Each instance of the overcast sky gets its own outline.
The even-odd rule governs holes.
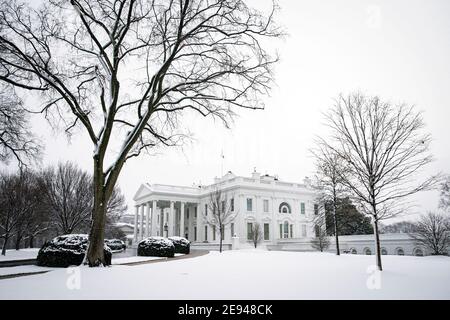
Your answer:
[[[277,86],[273,88],[271,97],[263,97],[267,108],[263,111],[240,111],[230,131],[220,123],[200,117],[186,118],[185,127],[193,133],[195,139],[181,149],[167,149],[154,156],[143,156],[129,161],[122,172],[119,184],[127,199],[130,213],[134,211],[132,197],[142,182],[182,185],[191,185],[195,183],[210,184],[215,176],[220,176],[222,168],[221,152],[224,151],[223,172],[230,170],[239,175],[250,175],[254,167],[261,173],[276,174],[283,180],[301,183],[304,177],[312,174],[313,164],[308,152],[314,136],[323,134],[321,113],[332,105],[332,99],[339,94],[359,90],[370,95],[378,95],[386,100],[413,104],[423,111],[428,130],[433,136],[432,151],[437,159],[428,172],[450,172],[449,124],[450,116],[450,0],[419,1],[403,0],[376,1],[350,0],[291,1],[279,1],[281,11],[277,19],[290,35],[284,40],[273,44],[277,49],[282,59],[275,69]],[[91,172],[92,147],[84,134],[73,137],[69,144],[63,133],[54,133],[43,120],[35,117],[33,127],[46,143],[45,163],[72,160]],[[437,192],[428,192],[414,197],[422,212],[436,209],[438,201]],[[254,5],[263,6],[271,1],[254,1]]]

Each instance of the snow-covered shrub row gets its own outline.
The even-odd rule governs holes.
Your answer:
[[[175,249],[175,253],[188,254],[190,253],[190,242],[185,238],[177,236],[167,238],[174,244]]]
[[[147,256],[168,257],[174,257],[175,251],[175,247],[171,240],[161,237],[150,237],[146,238],[139,242],[137,250],[137,256]]]
[[[88,242],[88,235],[84,234],[69,234],[56,237],[44,244],[38,253],[37,259],[37,263],[39,266],[58,267],[65,267],[82,264],[87,250]],[[105,245],[104,250],[105,260],[107,265],[111,264],[112,253],[109,247]]]

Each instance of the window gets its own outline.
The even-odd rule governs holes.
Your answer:
[[[269,212],[269,200],[265,199],[264,201],[263,199],[263,210],[265,213]]]
[[[264,240],[269,240],[270,238],[269,229],[269,225],[268,223],[264,223]]]
[[[231,223],[230,227],[231,231],[231,237],[234,237],[235,233],[234,232],[234,223]]]
[[[209,215],[208,214],[208,204],[205,204],[205,216]]]
[[[289,224],[286,220],[284,223],[283,232],[283,238],[288,238],[289,236]]]
[[[318,204],[314,204],[314,214],[317,215],[319,214],[319,208]]]
[[[280,232],[279,236],[281,240],[282,236],[282,229],[283,225],[282,224],[278,225],[280,226],[279,232]]]
[[[197,207],[194,207],[194,218],[197,218]]]
[[[367,255],[371,255],[372,253],[370,248],[365,248],[364,250],[364,254]]]
[[[290,238],[293,238],[293,226],[291,223],[290,228]]]
[[[279,212],[282,213],[291,213],[291,208],[289,204],[285,202],[282,202],[279,207]]]
[[[207,241],[208,241],[208,226],[205,226],[204,231],[204,240]]]
[[[357,254],[357,250],[354,248],[353,248],[350,250],[351,254]]]
[[[230,201],[230,209],[233,213],[234,211],[234,198],[231,198]]]
[[[386,249],[385,248],[381,248],[381,254],[383,255],[387,255],[388,253]]]
[[[397,255],[403,256],[404,254],[404,250],[401,248],[397,248],[396,252],[397,250]]]
[[[302,202],[301,205],[301,214],[305,214],[305,203]]]
[[[307,237],[307,231],[306,226],[304,223],[302,226],[302,237]]]
[[[213,241],[217,240],[216,239],[216,226],[213,226]]]
[[[319,237],[320,235],[320,226],[316,225],[315,226],[315,237]]]
[[[253,224],[251,223],[247,223],[247,240],[252,240],[253,238]]]
[[[417,256],[422,256],[424,255],[422,249],[418,248],[417,247],[414,251],[414,255]]]
[[[251,198],[247,198],[247,211],[252,211],[252,200]]]
[[[194,226],[194,241],[197,241],[197,228],[198,227]]]

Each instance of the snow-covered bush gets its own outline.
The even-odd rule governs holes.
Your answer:
[[[126,249],[126,245],[123,240],[117,239],[107,239],[106,238],[105,243],[112,251],[122,251]]]
[[[88,235],[84,234],[69,234],[56,237],[44,244],[38,253],[37,259],[37,263],[39,266],[58,267],[67,267],[73,265],[78,265],[82,264],[88,245]],[[107,265],[111,264],[112,253],[109,247],[105,245],[104,250],[105,260]]]
[[[137,252],[137,256],[148,256],[169,257],[173,257],[175,252],[175,247],[171,240],[161,237],[149,237],[139,242]]]
[[[189,254],[190,252],[190,242],[185,238],[177,236],[173,236],[168,238],[173,244],[175,248],[175,253]]]

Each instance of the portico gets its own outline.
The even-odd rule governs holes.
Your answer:
[[[135,217],[134,244],[149,236],[160,236],[164,237],[177,236],[185,237],[191,241],[195,241],[196,237],[195,232],[200,229],[196,222],[200,222],[196,215],[198,208],[198,203],[190,201],[184,201],[168,199],[153,199],[145,201],[141,201],[135,205]]]

